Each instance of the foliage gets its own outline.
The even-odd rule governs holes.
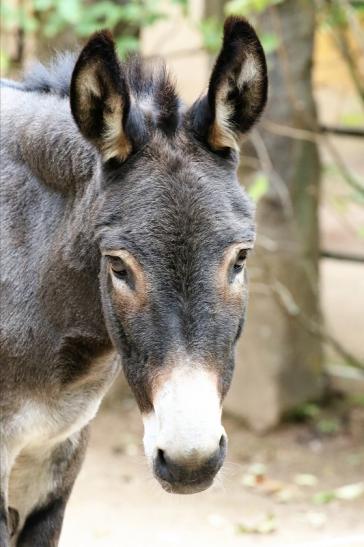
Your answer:
[[[253,183],[249,187],[248,192],[251,198],[257,203],[267,192],[269,187],[269,180],[266,174],[262,172],[258,172],[255,177]]]
[[[261,13],[270,6],[278,4],[284,0],[230,0],[226,3],[225,10],[226,15],[240,15],[249,16],[253,14],[257,14]]]
[[[217,18],[213,17],[209,17],[201,21],[198,27],[201,33],[203,45],[206,50],[211,53],[216,53],[219,49],[221,44],[222,36],[222,27],[221,23]]]
[[[318,505],[326,504],[332,501],[336,500],[351,501],[363,496],[364,494],[364,482],[357,482],[359,483],[350,484],[337,488],[333,490],[329,490],[316,493],[313,497],[313,502]]]
[[[364,13],[363,2],[343,2],[340,0],[316,0],[319,23],[321,27],[329,32],[334,43],[341,55],[346,65],[358,95],[364,106],[364,87],[362,78],[360,54],[355,54],[355,47],[360,51],[363,47],[363,42],[362,27],[360,21]],[[351,37],[349,40],[349,33]]]
[[[239,534],[253,534],[264,535],[274,533],[277,529],[277,521],[276,517],[273,513],[269,513],[260,520],[253,524],[248,524],[240,522],[237,526],[236,531]]]
[[[4,6],[2,16],[2,23],[5,29],[19,27],[26,33],[37,33],[39,37],[50,38],[57,37],[69,29],[81,38],[85,37],[102,28],[109,28],[115,32],[118,49],[121,55],[138,47],[137,29],[150,25],[165,17],[161,4],[161,0],[129,0],[123,3],[112,0],[102,0],[93,3],[89,3],[82,0],[32,0],[32,10],[27,9],[21,4],[17,6]],[[118,35],[117,29],[120,24],[123,28],[122,36]],[[185,4],[185,0],[173,0],[180,5]]]
[[[269,7],[280,3],[284,0],[229,0],[224,7],[224,12],[226,16],[233,15],[238,15],[251,18],[259,14]],[[199,23],[199,29],[201,33],[204,48],[210,53],[214,54],[220,49],[222,34],[222,27],[221,20],[216,17],[210,17]],[[260,37],[264,48],[267,54],[273,51],[278,47],[279,42],[278,38],[275,34],[269,33],[263,33]]]
[[[122,57],[128,52],[138,49],[139,45],[138,31],[167,17],[166,12],[166,4],[161,0],[101,0],[97,1],[73,0],[31,0],[30,5],[22,2],[11,4],[4,4],[2,11],[2,25],[5,30],[20,29],[24,35],[24,40],[30,34],[37,34],[38,39],[43,40],[55,39],[70,30],[81,39],[85,38],[94,32],[103,28],[108,28],[113,31],[119,53]],[[218,18],[212,17],[203,20],[197,25],[202,37],[203,47],[211,54],[216,53],[220,47],[222,35],[222,24]],[[283,0],[231,0],[226,3],[225,10],[226,15],[232,14],[249,16],[260,13],[270,5],[276,5]],[[272,51],[277,47],[278,41],[277,36],[269,34],[261,36],[264,48],[268,52]],[[185,17],[188,17],[189,0],[169,0],[170,4],[177,6]],[[2,51],[2,64],[4,70],[8,68],[9,60]]]

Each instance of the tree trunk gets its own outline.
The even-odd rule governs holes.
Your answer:
[[[262,124],[251,138],[258,156],[269,173],[270,189],[266,196],[260,200],[257,211],[258,238],[255,253],[250,262],[250,304],[245,332],[238,346],[236,375],[227,402],[227,408],[245,419],[254,429],[263,431],[277,424],[283,412],[307,400],[317,398],[322,390],[322,350],[319,332],[321,323],[318,267],[319,249],[318,213],[320,164],[316,142],[283,137],[264,129],[266,121],[301,129],[316,129],[317,116],[313,97],[311,79],[315,18],[313,2],[305,0],[288,0],[265,11],[260,22],[260,32],[277,34],[280,44],[278,48],[268,59],[270,82],[269,102]]]

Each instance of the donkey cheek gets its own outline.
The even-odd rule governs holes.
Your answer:
[[[121,290],[117,288],[113,288],[112,293],[112,299],[114,306],[117,315],[126,319],[132,319],[135,315],[137,313],[142,310],[146,307],[146,301],[145,294],[139,294],[129,289]]]

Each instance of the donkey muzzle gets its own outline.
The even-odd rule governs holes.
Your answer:
[[[188,494],[200,492],[208,488],[212,483],[217,473],[220,469],[225,459],[227,442],[225,435],[221,435],[218,447],[214,452],[202,459],[193,455],[188,459],[184,458],[179,460],[171,459],[166,451],[158,449],[156,456],[153,463],[154,474],[166,491],[182,494]]]
[[[222,466],[226,453],[227,441],[225,432],[221,424],[221,398],[219,394],[217,377],[204,367],[194,366],[178,366],[168,372],[154,394],[152,412],[144,416],[144,445],[146,454],[155,476],[165,490],[175,493],[192,493],[202,491],[211,485],[216,474]]]

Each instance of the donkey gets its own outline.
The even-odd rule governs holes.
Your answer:
[[[122,368],[134,393],[144,421],[144,444],[146,456],[155,477],[166,491],[183,494],[198,492],[210,487],[226,455],[227,439],[221,423],[221,406],[231,381],[234,364],[234,347],[243,327],[247,302],[246,259],[255,237],[253,204],[237,181],[239,140],[259,118],[267,97],[267,73],[264,53],[255,32],[245,19],[232,17],[225,21],[223,44],[212,73],[207,92],[188,109],[181,103],[163,65],[152,69],[136,57],[120,63],[109,31],[94,34],[78,57],[60,56],[49,69],[39,64],[21,83],[6,81],[2,84],[1,280],[2,286],[1,309],[1,461],[0,546],[41,547],[58,545],[65,507],[85,453],[88,425],[119,369],[114,352],[121,356]]]

